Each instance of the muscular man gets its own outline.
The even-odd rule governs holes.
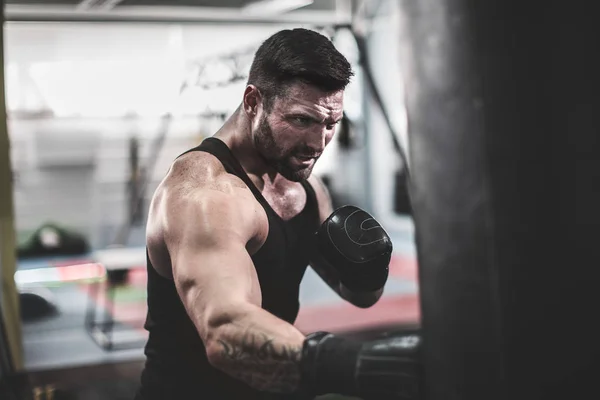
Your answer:
[[[299,307],[299,286],[308,263],[343,298],[359,307],[370,307],[380,298],[386,280],[392,248],[388,235],[367,213],[351,205],[333,211],[325,186],[310,172],[332,138],[343,111],[343,92],[353,73],[350,65],[326,37],[308,29],[282,30],[266,40],[256,52],[240,106],[216,134],[177,158],[153,196],[147,227],[148,299],[146,362],[138,399],[308,399],[324,393],[338,393],[376,399],[415,399],[418,338],[410,336],[358,344],[321,331],[306,336],[293,326]]]

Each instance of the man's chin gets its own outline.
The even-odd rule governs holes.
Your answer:
[[[310,167],[298,169],[296,168],[279,168],[279,172],[282,176],[288,180],[296,182],[300,182],[308,179],[312,172],[313,168],[311,165]]]

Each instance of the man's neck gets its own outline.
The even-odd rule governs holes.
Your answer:
[[[241,105],[217,132],[214,136],[224,142],[230,149],[248,175],[253,175],[266,183],[267,181],[271,183],[282,178],[273,168],[266,164],[262,157],[255,148],[251,135],[251,122],[244,112]]]

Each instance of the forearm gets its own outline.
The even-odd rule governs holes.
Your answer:
[[[248,310],[215,328],[208,346],[207,351],[212,364],[217,368],[230,375],[245,382],[252,387],[262,391],[289,393],[297,390],[300,380],[300,370],[299,365],[301,351],[305,336],[293,326],[258,307],[250,306]]]
[[[267,392],[294,393],[311,398],[325,394],[334,393],[367,399],[382,398],[411,400],[418,398],[419,368],[417,357],[420,339],[413,335],[387,338],[374,342],[360,343],[323,332],[317,332],[305,337],[292,326],[257,307],[254,311],[223,324],[209,335],[212,339],[206,342],[209,359],[215,367],[261,391]]]

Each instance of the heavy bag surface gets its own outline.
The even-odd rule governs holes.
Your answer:
[[[410,188],[418,252],[424,350],[426,399],[438,400],[600,398],[597,380],[600,355],[600,333],[597,322],[600,291],[597,269],[600,261],[600,174],[600,92],[597,51],[600,47],[600,26],[586,3],[523,2],[514,0],[464,1],[401,0],[402,34],[400,39],[410,138],[411,180]]]

